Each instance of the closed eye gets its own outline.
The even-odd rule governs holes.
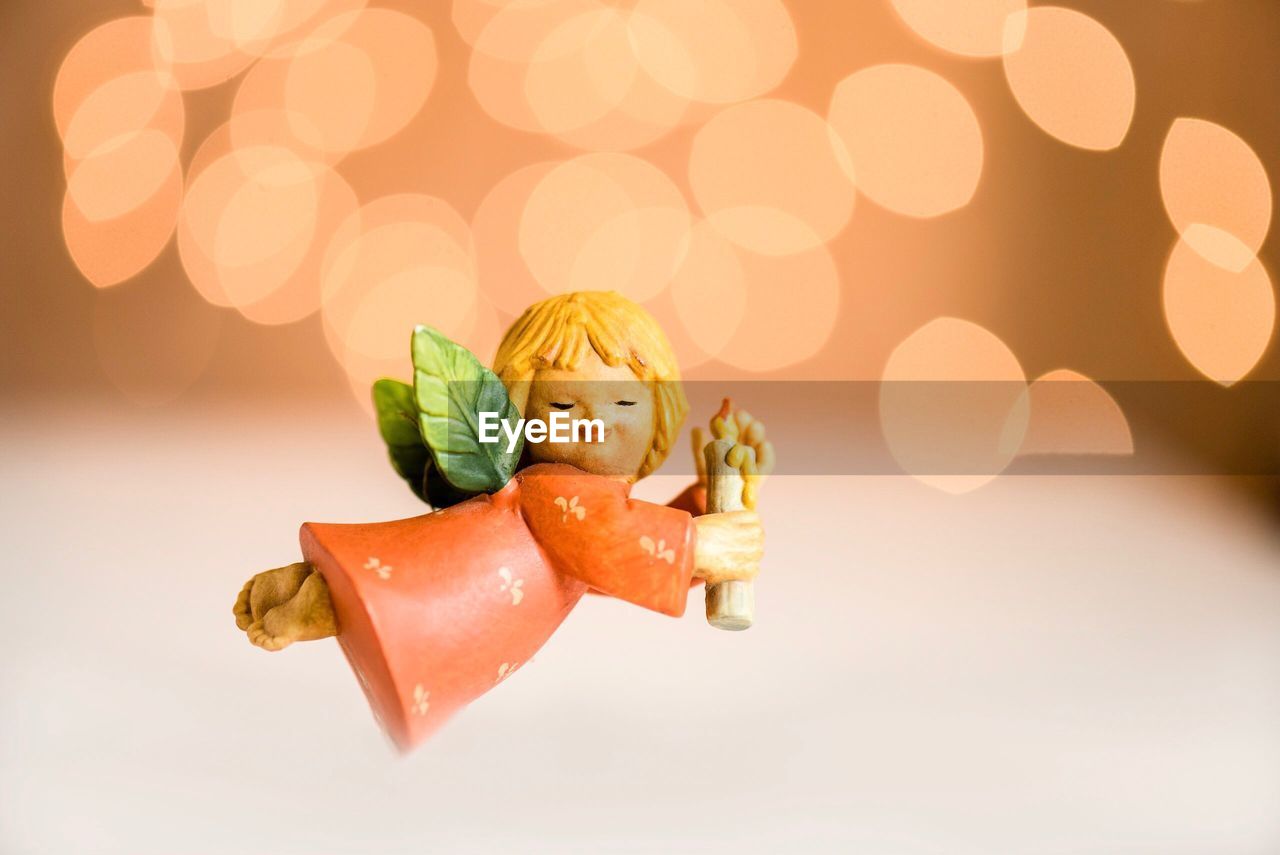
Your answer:
[[[623,406],[627,407],[636,405],[636,401],[628,400],[619,400],[614,403],[619,406]]]
[[[561,410],[568,410],[573,408],[574,404],[572,403],[550,402],[550,406],[556,409]]]

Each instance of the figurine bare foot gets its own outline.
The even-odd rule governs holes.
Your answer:
[[[336,635],[336,623],[327,586],[323,578],[309,563],[298,563],[257,574],[244,585],[233,608],[238,628],[245,630],[251,643],[266,650],[274,651],[282,649],[295,641],[313,640]]]

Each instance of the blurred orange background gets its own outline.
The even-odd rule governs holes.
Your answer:
[[[366,3],[361,0],[157,0],[153,3],[8,3],[2,15],[8,73],[1,83],[12,127],[2,142],[7,185],[4,385],[10,390],[69,395],[111,388],[113,398],[154,404],[213,389],[234,396],[338,396],[347,376],[362,401],[371,375],[403,372],[405,331],[415,321],[436,324],[488,358],[504,323],[541,293],[605,286],[645,299],[670,330],[692,375],[879,379],[892,348],[939,315],[974,321],[1009,347],[1029,379],[1062,367],[1099,379],[1274,378],[1269,177],[1280,143],[1274,51],[1280,12],[1269,2],[1069,3],[1071,13],[1011,1],[811,3],[544,2]],[[1173,252],[1181,231],[1194,251]]]

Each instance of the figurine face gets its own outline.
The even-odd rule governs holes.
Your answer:
[[[654,394],[647,384],[637,379],[628,366],[609,367],[593,351],[589,353],[575,371],[553,369],[539,370],[533,377],[524,414],[525,418],[549,421],[552,413],[561,411],[573,419],[600,419],[604,425],[604,442],[525,443],[530,461],[566,463],[594,474],[634,479],[651,446],[655,431]]]

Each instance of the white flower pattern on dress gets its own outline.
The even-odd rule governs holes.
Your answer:
[[[572,516],[581,521],[586,515],[586,510],[585,506],[579,505],[579,496],[574,496],[570,499],[561,496],[554,499],[554,504],[562,510],[562,522],[566,522]]]
[[[420,683],[415,686],[413,693],[414,700],[412,709],[414,713],[420,716],[425,716],[430,708],[429,699],[430,692],[425,689],[422,683]]]
[[[503,681],[517,670],[522,663],[515,663],[503,662],[499,667],[497,671],[497,675],[494,681],[495,685]]]
[[[523,598],[524,594],[522,587],[525,581],[521,578],[515,577],[511,570],[505,566],[498,568],[497,572],[503,581],[502,582],[499,589],[500,592],[510,591],[512,598],[512,606],[519,605]]]
[[[648,554],[659,560],[664,560],[674,565],[675,556],[675,552],[673,548],[668,548],[665,543],[665,540],[659,540],[655,543],[653,539],[647,536],[641,536],[639,542],[642,549]]]
[[[383,565],[377,557],[370,556],[363,569],[375,571],[380,579],[385,580],[389,579],[393,571],[393,567],[387,565]]]

